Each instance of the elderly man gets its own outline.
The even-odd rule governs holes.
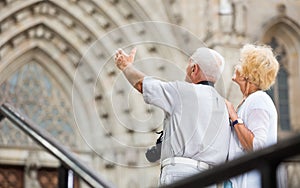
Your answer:
[[[133,49],[128,56],[122,49],[118,49],[115,55],[115,62],[118,68],[123,71],[124,75],[132,85],[135,88],[142,94],[146,103],[154,105],[164,110],[165,114],[164,127],[164,134],[161,153],[161,170],[160,185],[167,185],[186,177],[196,174],[226,161],[230,136],[229,116],[226,108],[225,101],[214,88],[214,84],[221,75],[225,63],[223,57],[218,53],[210,48],[198,48],[190,58],[187,65],[185,82],[180,81],[172,82],[164,82],[148,76],[133,67],[133,63],[136,52],[136,48]]]

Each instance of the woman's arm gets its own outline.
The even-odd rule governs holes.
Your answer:
[[[253,146],[254,134],[243,124],[238,124],[234,126],[234,129],[237,134],[239,140],[241,144],[246,151],[251,151],[253,150]]]
[[[244,124],[236,124],[234,127],[234,129],[236,133],[241,144],[246,151],[252,151],[253,149],[253,145],[254,135]],[[226,100],[226,105],[228,110],[229,116],[232,121],[234,121],[238,119],[238,116],[235,110],[233,104]]]

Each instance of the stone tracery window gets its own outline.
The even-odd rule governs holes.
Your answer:
[[[273,87],[267,92],[271,97],[274,101],[279,113],[279,125],[281,129],[282,130],[286,131],[291,130],[290,120],[289,103],[289,91],[288,76],[287,64],[288,62],[287,57],[287,53],[286,49],[283,44],[279,44],[281,43],[274,37],[272,37],[270,42],[269,44],[277,55],[277,59],[280,65],[280,68],[278,73],[276,82],[274,87]]]
[[[73,147],[76,146],[76,137],[74,136],[75,132],[73,128],[74,123],[72,115],[72,109],[67,96],[62,88],[54,78],[41,66],[36,61],[32,60],[30,63],[26,64],[19,69],[4,82],[1,86],[1,98],[5,97],[12,102],[14,106],[27,116],[34,122],[46,130],[63,144]],[[7,146],[19,146],[34,145],[31,139],[9,122],[8,120],[4,119],[0,124],[0,144]]]

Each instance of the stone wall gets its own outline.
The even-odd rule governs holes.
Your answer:
[[[299,41],[300,0],[272,0],[268,1],[252,0],[188,0],[153,0],[149,1],[139,0],[25,0],[0,0],[0,66],[2,90],[1,98],[8,96],[22,111],[71,148],[78,153],[80,157],[119,187],[156,187],[159,175],[159,164],[149,164],[144,157],[145,149],[154,144],[157,136],[154,132],[162,129],[163,112],[158,109],[144,104],[141,96],[133,90],[113,64],[112,56],[115,50],[121,47],[128,51],[134,46],[138,47],[136,66],[147,73],[165,80],[183,80],[187,58],[195,48],[204,45],[215,49],[224,55],[227,64],[222,78],[216,85],[222,95],[238,105],[242,97],[237,86],[230,81],[234,65],[238,63],[240,48],[246,43],[269,43],[272,36],[277,37],[288,53],[285,67],[288,72],[289,102],[291,129],[283,132],[279,127],[279,135],[283,138],[295,130],[300,130],[299,87]],[[26,159],[34,153],[38,153],[39,165],[56,167],[58,163],[23,135],[22,139],[27,141],[21,143],[16,139],[8,139],[13,135],[21,135],[20,131],[12,129],[13,125],[1,122],[1,146],[0,159],[1,164],[26,165]],[[26,82],[20,82],[27,70],[31,70]],[[62,122],[64,126],[63,130],[57,131]],[[65,115],[59,119],[57,113]],[[35,91],[35,95],[29,93]],[[37,78],[32,77],[33,73]]]

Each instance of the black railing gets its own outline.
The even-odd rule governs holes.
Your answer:
[[[107,181],[102,177],[82,162],[70,151],[58,142],[50,135],[44,130],[40,128],[19,112],[10,104],[5,102],[0,105],[0,116],[1,114],[0,120],[6,117],[8,119],[17,126],[25,133],[38,143],[38,144],[42,146],[59,160],[63,164],[60,168],[60,175],[66,174],[62,178],[62,176],[59,177],[60,182],[59,183],[59,188],[67,187],[67,180],[66,175],[67,175],[66,170],[70,169],[86,182],[88,184],[92,187],[115,187],[114,185]]]
[[[255,152],[250,153],[242,157],[208,170],[206,171],[188,178],[167,187],[190,187],[188,188],[197,187],[203,187],[219,183],[228,179],[252,170],[256,169],[260,171],[261,175],[261,184],[263,188],[274,188],[278,187],[277,180],[277,168],[280,163],[283,162],[289,158],[300,154],[300,135],[281,141],[275,145],[269,147]]]

